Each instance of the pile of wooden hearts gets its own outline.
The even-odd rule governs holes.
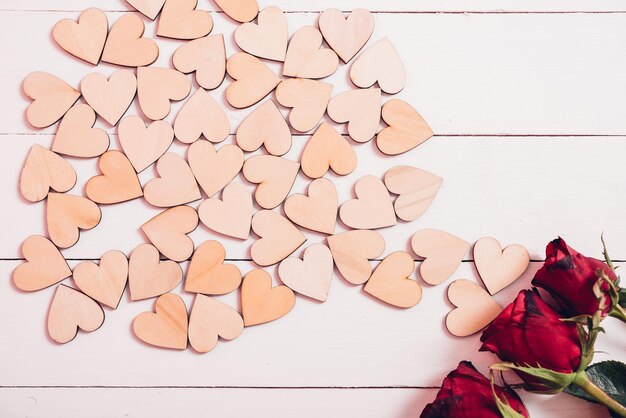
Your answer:
[[[272,321],[285,315],[295,306],[295,292],[323,302],[327,297],[335,265],[346,280],[388,304],[407,309],[421,301],[421,285],[410,278],[416,262],[406,251],[388,254],[373,272],[369,261],[381,257],[386,244],[376,229],[419,218],[434,200],[443,179],[414,167],[400,166],[388,170],[383,179],[365,175],[355,183],[356,198],[339,205],[335,184],[324,176],[330,170],[343,177],[356,169],[357,157],[349,141],[322,119],[326,113],[336,123],[346,123],[350,139],[362,143],[375,138],[381,153],[397,155],[413,149],[431,137],[433,133],[414,107],[396,98],[381,105],[383,95],[401,92],[407,80],[403,64],[389,38],[376,42],[357,57],[350,68],[350,79],[357,88],[332,96],[333,85],[318,80],[336,72],[340,59],[348,64],[366,44],[374,30],[373,14],[359,8],[346,18],[336,8],[321,13],[318,27],[303,26],[290,37],[286,17],[280,9],[271,6],[259,12],[256,0],[215,0],[226,14],[241,24],[235,32],[234,41],[243,51],[226,58],[224,35],[209,35],[214,25],[210,13],[196,9],[197,0],[126,0],[149,19],[158,17],[157,36],[187,40],[171,57],[175,69],[150,67],[160,54],[156,41],[143,37],[144,23],[137,13],[123,14],[110,28],[105,14],[96,8],[84,11],[76,22],[66,18],[55,25],[52,36],[63,50],[93,65],[104,62],[137,69],[119,69],[108,78],[93,72],[82,79],[79,91],[44,71],[29,74],[22,87],[32,101],[27,110],[27,120],[39,129],[61,121],[50,150],[34,144],[27,158],[20,179],[21,194],[32,203],[46,199],[48,237],[31,236],[21,245],[25,261],[13,272],[14,285],[25,291],[41,290],[72,276],[76,288],[60,284],[55,292],[48,317],[49,335],[59,343],[71,342],[79,330],[94,331],[104,323],[103,305],[116,310],[127,284],[132,301],[158,297],[154,312],[143,313],[133,321],[133,330],[141,340],[159,347],[186,349],[188,341],[197,352],[212,351],[220,337],[229,340],[239,337],[245,327]],[[103,254],[98,264],[85,260],[71,270],[59,249],[69,248],[79,240],[80,231],[95,228],[101,220],[100,206],[142,198],[155,207],[168,208],[140,227],[150,243],[137,246],[128,257],[118,250]],[[438,230],[421,230],[411,239],[414,252],[425,259],[420,268],[422,278],[433,286],[450,278],[470,248],[467,242]],[[479,286],[461,279],[449,287],[449,298],[457,307],[447,318],[448,329],[455,335],[468,335],[479,330],[501,310],[497,303]],[[528,252],[517,245],[503,250],[497,240],[481,239],[474,248],[476,266],[491,295],[518,278],[528,266]],[[283,284],[273,287],[271,275],[259,268],[244,275],[235,265],[225,264],[225,248],[217,241],[206,241],[196,249],[188,235],[201,223],[214,232],[244,240],[253,232],[259,237],[251,247],[251,259],[260,267],[280,264],[277,271]],[[234,144],[214,148],[231,134],[226,112],[207,91],[221,86],[227,73],[233,80],[226,90],[226,101],[236,109],[251,107],[274,91],[277,103],[291,110],[287,121],[271,97],[255,109],[238,127]],[[84,197],[66,194],[78,181],[73,167],[60,155],[84,158],[98,157],[101,174],[88,180]],[[292,146],[291,131],[313,132],[298,163],[282,157]],[[318,242],[305,249],[303,258],[288,257],[307,240],[297,226],[328,235],[327,246]],[[169,293],[181,283],[184,273],[178,263],[190,259],[183,290],[197,295],[190,314],[180,296]],[[117,128],[122,151],[110,150],[107,132],[93,127],[98,116]],[[169,115],[171,102],[186,99],[193,89],[188,74],[193,72],[199,88],[185,102],[172,126],[162,120]],[[241,313],[211,296],[227,294],[241,288]],[[289,195],[300,169],[311,181],[307,195]],[[155,162],[158,176],[142,186],[137,175]],[[149,125],[136,115],[122,118],[136,96]],[[187,159],[168,151],[174,139],[188,145]],[[284,62],[281,79],[259,58]],[[232,182],[241,172],[247,181],[257,185],[254,200],[245,184]],[[338,216],[351,231],[334,234]],[[263,147],[267,153],[246,158],[243,152],[254,152]],[[186,204],[203,199],[197,210]],[[285,217],[273,209],[283,204]],[[381,118],[388,125],[379,132]]]

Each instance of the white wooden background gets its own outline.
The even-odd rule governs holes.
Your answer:
[[[103,328],[61,347],[48,340],[44,321],[54,288],[26,295],[11,286],[10,275],[20,261],[19,245],[28,235],[45,233],[44,204],[30,204],[20,198],[17,187],[20,168],[33,142],[49,146],[56,127],[34,132],[23,119],[28,101],[21,92],[21,81],[32,70],[46,70],[76,86],[92,68],[59,50],[49,35],[55,22],[93,5],[107,11],[111,23],[129,8],[123,0],[0,0],[0,129],[2,153],[0,271],[2,280],[0,295],[0,417],[144,417],[199,416],[232,417],[415,417],[432,400],[444,375],[463,359],[472,360],[483,372],[496,357],[478,352],[479,336],[461,339],[450,336],[442,323],[451,307],[445,296],[446,285],[425,288],[422,303],[410,310],[391,309],[336,276],[326,304],[299,297],[294,311],[274,323],[250,328],[236,341],[220,344],[211,354],[150,349],[133,336],[130,327],[133,316],[152,308],[153,300],[133,303],[125,296],[118,310],[107,310]],[[262,0],[260,6],[277,5],[287,11],[291,32],[303,24],[315,24],[317,12],[333,6],[345,10],[366,6],[377,13],[374,39],[389,35],[406,63],[408,87],[399,95],[414,104],[434,129],[435,137],[412,152],[396,158],[383,157],[372,143],[357,146],[359,169],[348,178],[335,178],[342,200],[352,195],[351,185],[363,174],[381,175],[396,164],[412,164],[444,177],[444,186],[429,211],[416,222],[384,230],[388,252],[408,249],[409,238],[419,227],[441,228],[472,241],[488,234],[506,244],[516,242],[526,245],[534,261],[524,277],[496,297],[504,305],[529,283],[544,256],[545,243],[560,234],[581,251],[600,257],[599,235],[604,231],[614,260],[626,260],[626,116],[626,2],[566,0],[495,1],[387,0]],[[63,252],[73,266],[82,259],[93,259],[113,248],[127,253],[144,239],[137,227],[159,211],[140,201],[103,207],[103,221],[95,230],[83,233],[79,244]],[[549,397],[521,393],[534,417],[607,417],[603,410],[565,395]],[[606,320],[607,335],[600,336],[597,359],[626,359],[622,323]],[[248,250],[250,243],[223,239],[229,257],[245,272],[252,268]],[[95,160],[70,159],[80,177],[73,193],[81,193],[84,182],[97,172]],[[214,13],[215,33],[225,32],[229,54],[235,50],[231,34],[235,25],[220,13]],[[179,41],[158,39],[161,51],[157,65],[167,65]],[[479,280],[468,256],[454,277]],[[337,92],[349,89],[345,68],[331,78]],[[288,157],[298,158],[307,136],[294,136],[294,146]],[[248,111],[230,110],[233,132]],[[197,244],[213,236],[202,226],[192,235]],[[307,182],[301,176],[293,191],[304,192]],[[216,10],[211,0],[199,0],[200,8]],[[103,63],[97,70],[108,74],[116,68]],[[118,146],[115,130],[103,125],[111,134],[113,148]],[[237,293],[222,298],[237,307]],[[143,183],[155,174],[149,169],[141,177]],[[222,102],[224,86],[212,94]],[[310,242],[321,241],[321,235],[309,234]],[[148,24],[146,34],[154,35],[154,24]],[[183,294],[188,305],[193,297]]]

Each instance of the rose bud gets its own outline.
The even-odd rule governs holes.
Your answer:
[[[606,277],[615,284],[617,280],[615,273],[609,266],[602,261],[582,255],[567,245],[563,239],[559,238],[547,244],[546,253],[546,260],[544,265],[536,274],[532,282],[534,286],[542,288],[549,292],[567,316],[592,315],[602,307],[602,317],[606,316],[612,309],[612,304],[610,295],[611,285],[605,281],[598,283],[599,278],[596,272],[600,269],[605,273]]]
[[[522,290],[513,303],[507,306],[502,312],[484,331],[481,337],[482,345],[479,351],[491,351],[504,361],[512,363],[507,367],[514,370],[525,383],[526,389],[535,391],[556,393],[569,385],[581,363],[581,343],[576,324],[572,322],[562,321],[557,312],[544,302],[536,291]]]
[[[509,416],[529,417],[528,413],[520,398],[513,390],[494,385],[493,390],[490,381],[475,369],[471,362],[461,361],[456,370],[451,371],[443,381],[442,386],[434,401],[426,406],[420,417],[425,418],[499,418],[503,416],[499,408],[505,408]]]

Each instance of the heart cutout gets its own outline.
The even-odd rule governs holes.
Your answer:
[[[137,88],[137,80],[134,74],[128,70],[117,70],[112,74],[108,80],[102,74],[96,73],[91,73],[84,77],[81,83],[81,91],[85,100],[93,110],[111,125],[116,125],[132,103],[134,99]]]
[[[159,120],[165,118],[170,112],[171,106],[170,101],[181,101],[188,96],[191,90],[191,83],[183,73],[170,68],[150,67],[139,67],[137,70],[137,94],[140,107],[145,116],[152,120]]]
[[[390,192],[399,195],[394,204],[394,208],[396,213],[399,218],[405,221],[412,221],[418,219],[428,208],[436,196],[441,186],[443,179],[429,172],[412,167],[406,166],[396,166],[391,169],[385,174],[384,179],[385,185]]]
[[[104,311],[98,303],[84,294],[76,290],[64,285],[59,285],[54,294],[48,315],[47,326],[50,337],[58,343],[63,344],[70,342],[76,337],[79,329],[88,332],[92,332],[100,328],[104,321]]]
[[[157,36],[186,40],[200,38],[209,34],[213,27],[213,21],[211,16],[207,11],[201,10],[196,10],[197,4],[197,0],[167,0],[162,8],[156,32]]]
[[[352,90],[341,93],[331,99],[328,104],[328,114],[331,119],[338,123],[348,123],[348,133],[353,140],[360,143],[365,143],[372,139],[376,134],[380,122],[381,112],[381,90],[377,88]]]
[[[44,128],[49,126],[61,119],[80,97],[81,93],[76,90],[65,82],[55,76],[45,72],[38,71],[29,74],[23,81],[23,90],[26,96],[30,98],[32,102],[28,107],[26,113],[26,118],[31,125],[36,128]]]
[[[147,66],[155,62],[159,55],[159,49],[155,41],[149,38],[142,37],[144,33],[145,27],[141,18],[135,13],[125,13],[112,25],[100,60],[113,64],[130,67],[136,67]]]
[[[188,333],[189,337],[189,341],[194,350],[201,353],[205,353],[214,349],[218,341],[218,337],[228,340],[233,340],[239,337],[243,331],[244,327],[244,323],[240,314],[235,310],[226,304],[215,299],[201,294],[197,294],[190,315]]]
[[[269,99],[261,105],[246,117],[237,129],[236,138],[237,145],[243,150],[247,152],[252,152],[258,150],[263,144],[270,155],[279,156],[286,154],[291,149],[292,141],[291,131],[285,119],[273,101]]]
[[[91,177],[85,185],[85,191],[88,198],[94,202],[101,204],[112,204],[131,200],[143,196],[142,188],[136,173],[127,157],[123,153],[113,150],[104,153],[99,159],[99,167],[102,175]]]
[[[88,199],[81,196],[75,196],[67,194],[53,193],[49,193],[47,200],[46,220],[48,233],[52,242],[59,248],[68,248],[74,245],[78,242],[80,235],[80,229],[85,230],[89,230],[94,228],[100,223],[101,217],[101,210],[95,203]]]
[[[334,8],[323,11],[319,18],[319,28],[329,46],[330,46],[345,63],[349,62],[363,47],[367,42],[373,33],[375,24],[373,15],[367,10],[361,8],[353,10],[346,19],[340,10]]]
[[[175,153],[169,152],[158,159],[156,166],[156,171],[160,177],[152,179],[144,186],[144,197],[147,202],[157,207],[173,207],[194,201],[201,198],[200,190],[189,166],[183,157]]]
[[[185,291],[192,293],[200,293],[210,295],[221,295],[229,293],[235,290],[240,286],[242,278],[241,272],[237,266],[232,264],[224,264],[226,252],[223,246],[217,241],[210,240],[203,243],[197,248],[193,256],[189,265],[185,282]]]
[[[222,200],[215,198],[206,199],[199,207],[198,212],[200,220],[207,228],[224,235],[237,238],[244,240],[248,238],[250,231],[253,208],[252,196],[246,185],[239,183],[232,183],[225,187],[222,193]]]
[[[447,280],[457,269],[470,247],[469,243],[455,236],[445,232],[433,229],[423,229],[414,234],[411,241],[411,246],[414,252],[420,257],[425,259],[420,265],[420,275],[425,282],[431,285],[437,285]]]
[[[53,152],[37,144],[34,144],[28,154],[20,176],[20,192],[25,199],[32,202],[37,202],[45,199],[48,194],[50,189],[60,192],[66,192],[73,188],[77,180],[77,175],[71,164],[61,157]]]
[[[149,312],[143,312],[134,319],[133,324],[133,331],[139,339],[151,345],[164,348],[184,350],[187,348],[187,338],[188,320],[186,307],[184,302],[180,296],[169,293],[159,297],[155,304],[155,313]]]
[[[385,242],[382,236],[379,232],[368,230],[355,230],[327,237],[327,240],[336,266],[343,277],[351,284],[358,285],[365,283],[372,276],[372,268],[369,260],[375,259],[381,256],[385,248]]]
[[[169,148],[173,141],[174,137],[174,133],[172,127],[167,123],[163,121],[154,121],[147,128],[142,119],[137,116],[129,116],[121,120],[118,126],[118,139],[123,150],[137,173],[141,172],[158,160]]]
[[[55,24],[52,31],[53,38],[60,47],[72,55],[94,65],[98,64],[105,44],[108,32],[108,21],[106,15],[100,9],[94,8],[89,8],[82,12],[79,17],[77,23],[70,19],[63,19]]]
[[[406,71],[403,63],[389,38],[385,37],[371,46],[358,57],[353,64],[350,70],[350,78],[357,87],[364,88],[368,88],[372,86],[377,82],[381,89],[388,94],[395,94],[400,92],[404,87],[406,83]]]
[[[186,235],[196,229],[198,224],[198,217],[197,213],[193,208],[184,205],[165,210],[144,224],[141,229],[153,245],[167,258],[174,261],[181,262],[187,260],[193,254],[194,248],[194,242]]]
[[[280,318],[290,312],[295,304],[295,296],[292,290],[283,285],[278,285],[272,288],[272,279],[268,273],[263,270],[255,269],[247,273],[242,284],[241,296],[241,300],[244,322],[245,326],[251,326],[273,321]]]
[[[220,142],[227,138],[230,133],[230,122],[225,112],[210,94],[200,87],[183,106],[176,117],[174,124],[174,130],[176,138],[184,143],[190,144],[199,139],[201,135],[210,141],[215,143]]]
[[[325,112],[333,90],[333,85],[316,80],[302,79],[290,79],[281,82],[278,86],[276,92],[276,99],[281,105],[292,109],[289,115],[289,122],[294,129],[300,132],[307,132],[314,128],[320,121]]]
[[[176,50],[172,58],[173,65],[179,71],[186,74],[194,72],[196,80],[200,87],[209,90],[215,89],[221,85],[225,77],[226,67],[226,56],[224,39],[222,34],[216,34],[193,40],[185,43]]]
[[[503,250],[500,244],[495,238],[485,237],[477,241],[474,246],[473,253],[475,266],[482,280],[490,294],[494,295],[514,282],[525,272],[528,267],[530,260],[529,252],[522,246],[518,244],[509,245]]]
[[[14,271],[12,277],[14,283],[17,288],[23,291],[37,291],[53,285],[72,275],[72,272],[64,258],[56,246],[45,237],[37,235],[34,235],[27,238],[23,243],[21,247],[21,251],[23,256],[26,261],[20,264]]]
[[[129,263],[124,253],[116,250],[106,252],[101,258],[99,266],[91,261],[82,261],[73,269],[73,279],[79,289],[93,299],[113,309],[117,309],[128,280]]]
[[[157,248],[149,244],[141,244],[134,249],[130,256],[128,278],[130,296],[132,301],[141,300],[151,298],[165,294],[177,287],[182,280],[183,273],[180,265],[173,261],[169,260],[160,262]]]
[[[383,129],[377,136],[376,144],[380,151],[387,155],[397,155],[408,151],[418,146],[433,136],[433,133],[420,114],[409,104],[402,100],[396,99],[386,102],[382,109],[382,116],[384,120],[389,126]]]
[[[292,257],[286,259],[281,262],[278,268],[278,273],[283,283],[295,292],[322,302],[326,301],[332,280],[333,268],[333,258],[329,248],[322,244],[313,244],[304,251],[303,259]]]
[[[317,79],[324,78],[336,72],[339,64],[338,56],[333,50],[325,48],[321,48],[323,39],[322,35],[318,29],[312,26],[302,26],[292,37],[287,50],[283,71],[283,76]]]
[[[55,152],[70,156],[86,158],[90,158],[99,156],[108,150],[110,141],[108,135],[104,130],[93,128],[96,120],[96,115],[92,108],[86,104],[76,104],[65,114],[60,123],[51,148]]]
[[[306,241],[306,237],[288,220],[278,213],[267,210],[263,210],[256,213],[252,219],[252,229],[260,238],[251,247],[251,257],[254,262],[261,266],[269,266],[277,263],[286,258],[298,248]]]
[[[259,7],[256,0],[214,0],[220,9],[230,17],[237,22],[244,23],[252,21],[258,15]]]
[[[306,145],[301,159],[302,169],[305,175],[311,178],[322,178],[330,168],[337,174],[342,176],[350,174],[356,168],[357,162],[356,153],[348,141],[333,128],[324,121],[317,129]]]
[[[229,104],[238,109],[249,107],[260,101],[271,92],[274,90],[281,80],[270,68],[257,58],[251,55],[239,52],[234,54],[227,60],[226,69],[228,75],[235,80],[226,89],[226,98]]]
[[[234,36],[236,44],[244,51],[257,57],[277,61],[284,61],[285,59],[289,35],[287,19],[282,10],[276,7],[271,6],[263,9],[258,15],[258,24],[250,23],[244,23],[236,29]]]
[[[409,275],[414,271],[414,261],[410,254],[399,251],[388,255],[376,268],[364,287],[364,291],[388,304],[401,308],[409,308],[415,306],[420,302],[422,294],[422,290],[419,284],[414,280],[410,280]]]
[[[296,194],[289,196],[284,205],[284,209],[285,213],[290,220],[298,225],[311,230],[332,235],[335,229],[338,207],[338,194],[335,186],[329,179],[321,178],[311,182],[308,188],[308,195]]]
[[[166,0],[127,0],[125,1],[138,11],[153,21],[155,19],[161,10]]]
[[[281,157],[277,157],[269,155],[256,155],[247,159],[243,166],[243,174],[247,181],[258,184],[255,194],[255,200],[263,209],[271,209],[276,207],[282,203],[289,193],[295,181],[300,167],[299,163]]]
[[[348,200],[341,205],[339,214],[340,218],[345,225],[354,229],[377,229],[395,225],[397,221],[392,202],[388,192],[384,184],[376,177],[368,175],[359,179],[356,183],[354,189],[355,189],[356,199]]]
[[[447,294],[451,303],[457,307],[448,314],[446,318],[446,326],[450,333],[459,337],[465,337],[473,334],[479,331],[485,327],[501,313],[502,309],[498,303],[480,286],[468,280],[462,279],[454,281],[449,287]]]
[[[235,145],[230,144],[222,146],[217,152],[211,142],[200,140],[194,143],[189,147],[187,156],[191,170],[196,179],[208,197],[212,197],[232,181],[238,174],[241,170],[244,163],[244,155],[241,149]]]

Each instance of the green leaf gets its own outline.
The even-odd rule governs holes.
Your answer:
[[[622,288],[619,292],[619,304],[622,308],[626,308],[626,288]]]
[[[626,364],[616,361],[605,361],[591,365],[587,368],[586,372],[588,376],[592,381],[612,398],[619,403],[626,406]],[[597,403],[592,397],[574,385],[565,388],[565,392],[582,399],[586,400],[590,402]]]

